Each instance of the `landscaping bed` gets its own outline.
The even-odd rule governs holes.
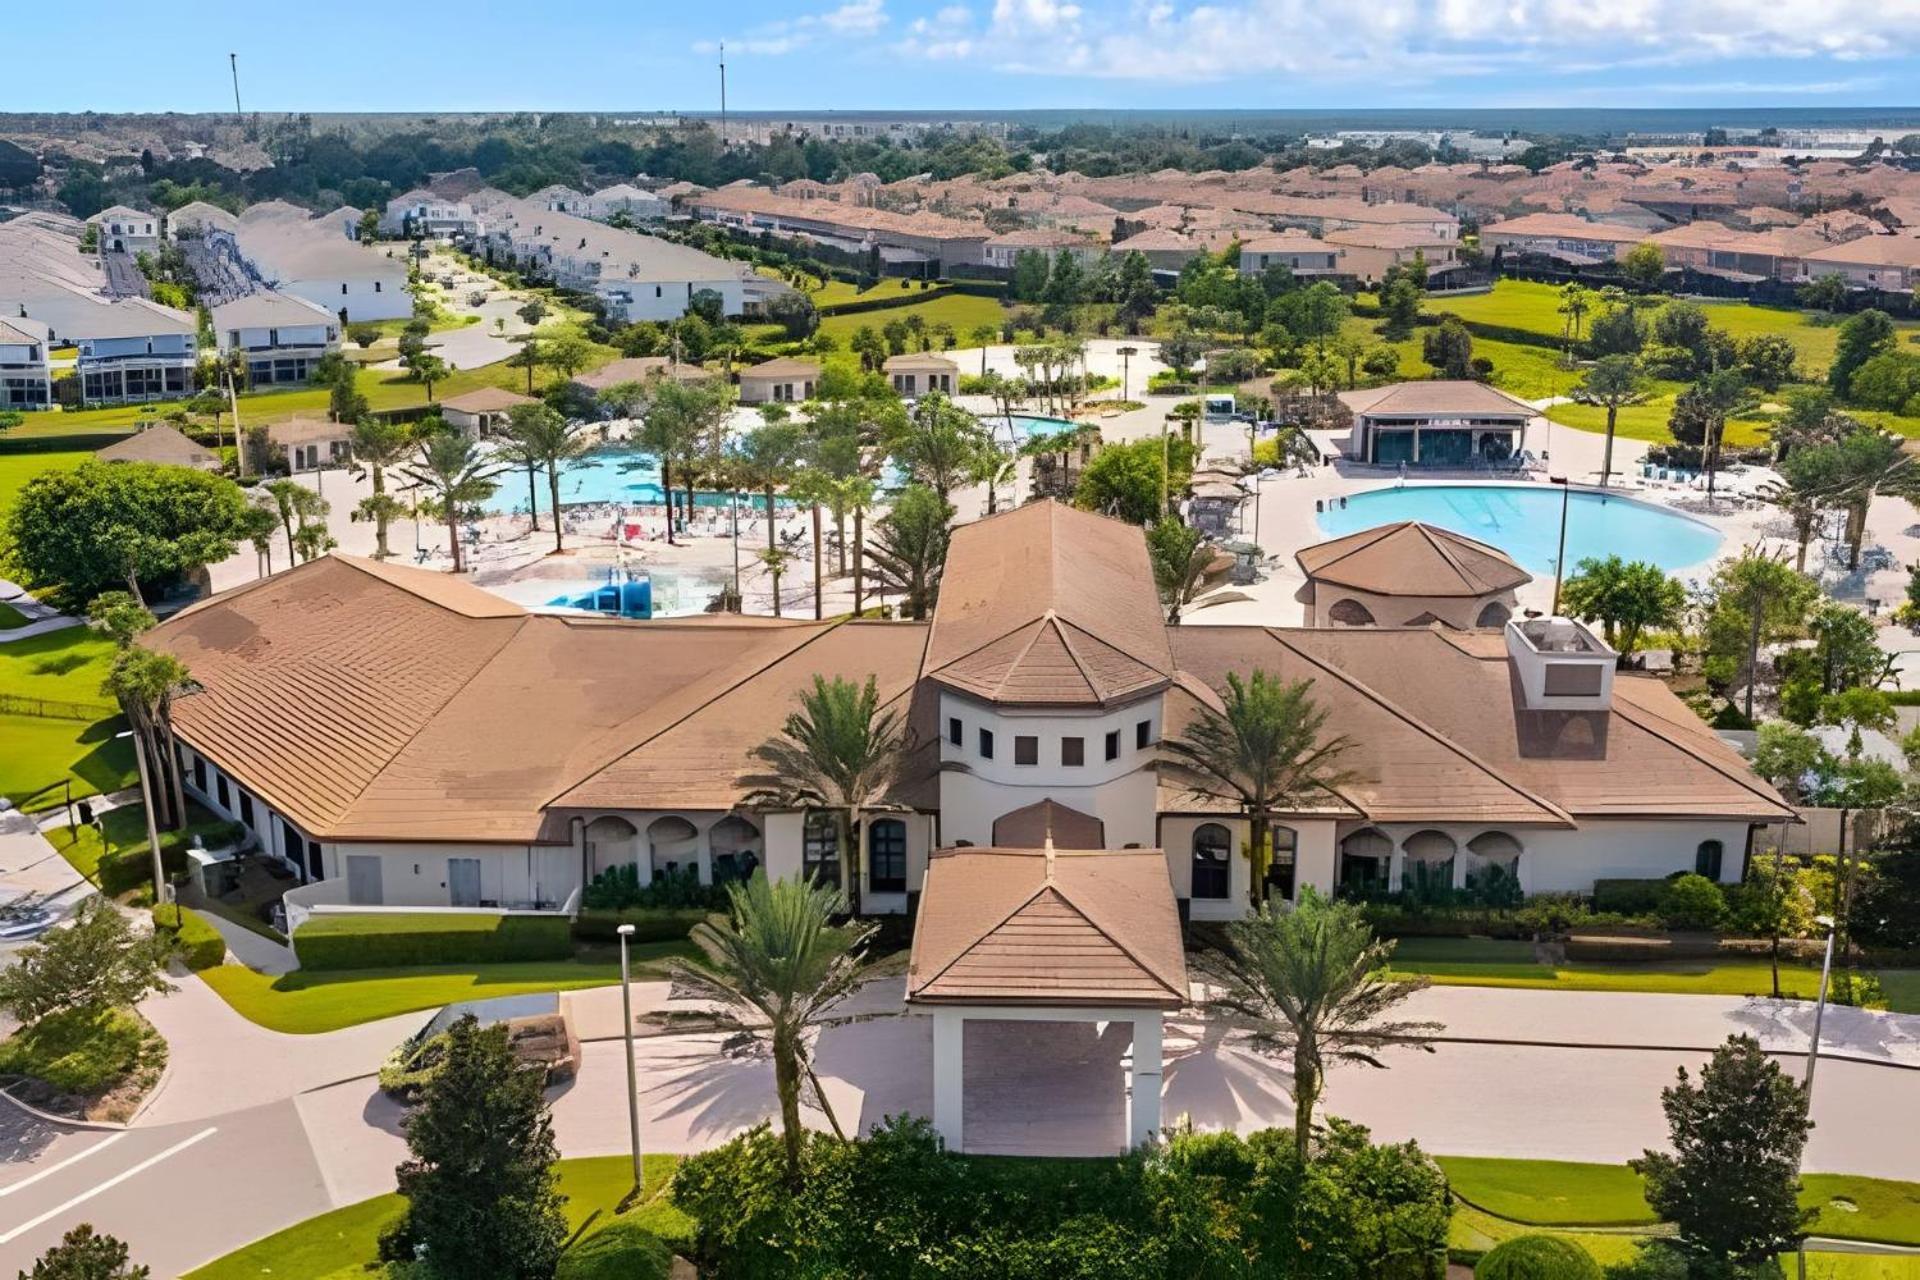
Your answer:
[[[167,1058],[167,1045],[156,1029],[131,1008],[102,1010],[75,1010],[49,1015],[0,1042],[0,1073],[13,1097],[41,1110],[78,1119],[123,1122],[130,1118],[161,1077]]]

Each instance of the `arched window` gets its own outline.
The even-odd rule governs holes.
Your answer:
[[[646,836],[649,848],[651,868],[655,874],[679,872],[683,867],[693,867],[697,854],[698,830],[691,821],[676,815],[668,815],[655,819],[647,829]]]
[[[1352,599],[1342,599],[1334,604],[1328,611],[1328,621],[1341,626],[1375,626],[1374,616],[1365,606]]]
[[[1511,618],[1511,611],[1505,604],[1498,601],[1490,601],[1480,610],[1474,626],[1482,628],[1502,628]]]
[[[1298,834],[1290,827],[1275,825],[1270,827],[1270,838],[1272,858],[1268,865],[1266,879],[1268,897],[1291,901],[1294,894]]]
[[[755,824],[738,814],[729,814],[711,828],[709,834],[713,879],[717,882],[733,879],[748,879],[761,860],[762,834]]]
[[[1340,846],[1340,871],[1338,887],[1342,893],[1362,896],[1383,891],[1387,888],[1391,855],[1393,848],[1392,840],[1376,828],[1367,827],[1353,832],[1342,839]]]
[[[874,892],[905,892],[907,870],[907,826],[902,820],[889,818],[870,822],[867,834],[869,858],[869,887]]]
[[[837,887],[841,885],[835,815],[822,811],[813,811],[806,815],[803,831],[802,872],[804,877]]]
[[[1195,899],[1225,900],[1230,894],[1230,862],[1232,839],[1228,827],[1218,823],[1206,823],[1195,829],[1192,839],[1191,897]]]
[[[635,863],[636,842],[639,834],[636,827],[626,819],[615,815],[603,815],[587,823],[583,832],[590,877],[597,876],[614,866],[626,866]]]
[[[1498,905],[1518,901],[1521,895],[1518,874],[1519,862],[1523,848],[1517,839],[1504,831],[1493,830],[1481,833],[1467,842],[1468,855],[1465,877],[1466,887],[1480,896],[1482,900]]]
[[[1404,857],[1402,883],[1406,891],[1419,895],[1452,889],[1454,864],[1457,847],[1455,841],[1443,832],[1429,829],[1417,832],[1407,838],[1403,845]]]
[[[1695,873],[1717,882],[1721,878],[1724,855],[1724,847],[1720,840],[1707,840],[1698,844],[1696,852]]]

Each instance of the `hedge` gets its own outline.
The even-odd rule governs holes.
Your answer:
[[[686,938],[693,925],[714,914],[702,908],[662,908],[631,907],[622,909],[582,909],[574,923],[573,934],[583,941],[611,941],[617,938],[617,926],[629,922],[635,926],[633,941],[637,943],[680,940]]]
[[[1601,1280],[1602,1272],[1591,1256],[1578,1242],[1560,1237],[1535,1234],[1518,1236],[1503,1242],[1484,1255],[1474,1269],[1475,1280]]]
[[[484,914],[316,914],[298,929],[292,942],[303,969],[334,970],[555,960],[571,958],[572,944],[567,919],[557,916],[500,916]]]
[[[172,935],[183,963],[191,971],[197,972],[224,964],[227,953],[225,939],[213,925],[195,911],[182,907],[155,907],[151,910],[156,931]]]
[[[923,290],[908,278],[901,278],[910,280],[908,286],[890,290],[880,297],[861,298],[818,306],[817,311],[822,318],[868,313],[901,308],[928,301],[958,290],[953,285],[939,286],[930,285]]]
[[[1617,878],[1613,879],[1598,879],[1594,882],[1593,903],[1596,912],[1614,912],[1626,915],[1649,915],[1658,912],[1664,898],[1668,883],[1666,879],[1658,878],[1636,879]]]

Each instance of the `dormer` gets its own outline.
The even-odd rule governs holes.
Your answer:
[[[1562,616],[1508,621],[1505,628],[1506,649],[1527,711],[1605,711],[1610,709],[1612,685],[1619,655],[1579,622]]]

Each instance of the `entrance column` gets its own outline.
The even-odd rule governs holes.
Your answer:
[[[934,1127],[941,1135],[948,1150],[958,1152],[962,1150],[963,1116],[964,1013],[956,1008],[935,1008],[933,1018]]]
[[[1156,1138],[1161,1127],[1162,1097],[1162,1012],[1155,1010],[1136,1014],[1133,1018],[1132,1056],[1128,1082],[1127,1119],[1128,1147],[1136,1148]]]

